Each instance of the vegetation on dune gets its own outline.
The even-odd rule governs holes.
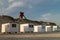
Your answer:
[[[52,25],[56,25],[56,23],[50,22],[46,22],[33,20],[30,20],[26,18],[24,19],[16,18],[15,20],[13,17],[5,15],[1,15],[3,16],[0,16],[0,21],[5,22],[12,22],[10,21],[15,22],[27,23],[32,23],[41,24]],[[2,20],[1,21],[1,19],[2,19]]]
[[[14,18],[10,16],[4,15],[2,17],[7,19],[14,20]]]

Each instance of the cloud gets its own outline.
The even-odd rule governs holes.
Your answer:
[[[3,13],[3,14],[9,14],[10,12],[13,11],[14,9],[19,7],[19,8],[25,8],[29,10],[33,8],[32,4],[34,4],[40,2],[41,0],[4,0],[0,2],[0,4],[4,5],[4,6],[2,6],[0,5],[0,10],[2,10],[1,13]],[[20,10],[22,10],[20,9]],[[3,3],[3,4],[2,3]],[[7,5],[7,6],[6,5]],[[5,7],[6,6],[6,7]],[[4,8],[3,7],[4,7]],[[1,9],[2,8],[2,9]]]
[[[10,9],[16,7],[20,7],[24,6],[24,3],[22,2],[14,2],[10,5],[9,5],[8,9]]]
[[[19,7],[23,7],[24,5],[24,3],[20,1],[16,2],[11,3],[13,4],[8,3],[10,4],[5,8],[0,9],[2,10],[1,13],[5,15],[7,15],[8,14],[16,8]]]
[[[30,9],[34,8],[32,6],[32,5],[29,4],[28,7]]]
[[[2,4],[4,3],[0,2],[0,6],[4,5]]]
[[[50,20],[52,16],[52,14],[51,13],[48,13],[41,15],[41,20],[46,21]]]
[[[44,13],[46,14],[42,14],[38,20],[50,22],[53,22],[57,24],[60,24],[59,20],[60,22],[60,14],[56,14],[50,13]]]
[[[4,2],[3,0],[2,3],[4,3],[3,5],[7,2],[7,4],[5,5],[3,9],[3,6],[2,6],[2,10],[1,7],[0,8],[2,11],[0,12],[5,15],[8,14],[14,10],[15,10],[15,8],[23,8],[26,7],[29,10],[32,8],[32,4],[28,3],[28,1],[27,0],[18,0],[16,1],[16,0],[6,0],[5,3]],[[0,4],[1,4],[1,1]],[[7,6],[6,5],[7,5]],[[5,7],[6,6],[6,7]]]
[[[8,0],[8,2],[13,2],[15,0]]]

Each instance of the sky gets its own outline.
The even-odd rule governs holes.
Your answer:
[[[0,15],[7,15],[11,16],[15,18],[18,18],[19,17],[19,13],[20,11],[24,12],[24,13],[26,17],[27,18],[33,20],[44,21],[49,22],[53,22],[59,25],[60,25],[60,0],[0,0]]]

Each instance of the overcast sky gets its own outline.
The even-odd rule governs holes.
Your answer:
[[[13,17],[16,18],[19,16],[19,12],[22,11],[24,12],[26,17],[29,19],[36,20],[45,21],[54,22],[58,24],[60,24],[60,0],[0,0],[0,15],[8,15]]]

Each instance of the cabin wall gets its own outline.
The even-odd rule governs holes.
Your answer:
[[[42,25],[38,25],[40,26],[34,26],[34,32],[42,32]]]
[[[46,32],[45,29],[46,25],[42,25],[42,32]]]
[[[52,32],[52,31],[56,31],[57,30],[57,26],[35,25],[31,23],[26,23],[26,24],[18,24],[18,23],[5,23],[5,24],[2,24],[2,28],[1,28],[1,31],[3,34],[4,32],[11,32],[11,33],[15,33],[16,32],[16,33],[19,33],[19,32]],[[14,25],[13,24],[14,24]],[[12,25],[13,25],[13,26]]]
[[[1,32],[3,33],[7,31],[5,30],[9,31],[8,28],[6,30],[6,26],[10,24],[8,23],[4,24],[2,24]]]
[[[53,26],[53,31],[56,31],[57,30],[57,26]]]
[[[2,28],[1,31],[2,33],[5,32],[5,26],[6,25],[2,24]]]
[[[1,34],[2,25],[1,21],[0,24],[0,32]]]
[[[42,32],[42,25],[41,25],[39,26],[38,27],[38,32]]]
[[[46,32],[51,32],[51,26],[46,26],[45,29]]]
[[[28,25],[29,24],[20,24],[20,32],[25,32],[24,28],[25,28],[27,29],[25,30],[29,30],[26,28]]]
[[[32,24],[20,24],[20,32],[34,32],[34,25]],[[33,26],[33,27],[32,28],[32,26]]]
[[[34,26],[34,32],[38,32],[38,26]]]
[[[11,23],[10,26],[10,30],[13,34],[15,32],[19,33],[20,32],[19,29],[20,31],[19,27],[20,29],[19,24],[16,23]],[[14,24],[15,25],[16,24],[16,26],[15,27],[11,26]]]
[[[20,29],[19,28],[19,24],[15,23],[5,23],[7,24],[2,24],[2,31],[0,32],[9,32],[13,33],[17,32],[18,33]],[[16,24],[16,27],[12,27],[12,24]]]

